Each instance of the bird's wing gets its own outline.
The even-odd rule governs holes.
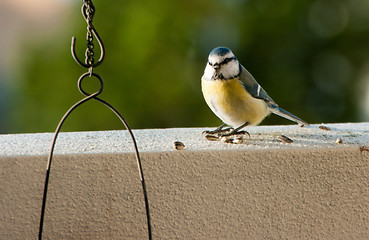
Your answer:
[[[265,101],[268,105],[270,104],[278,106],[274,101],[266,92],[257,82],[251,74],[241,65],[240,64],[241,72],[240,76],[239,78],[242,84],[247,91],[254,97]]]
[[[246,90],[247,91],[254,97],[265,101],[267,104],[271,112],[275,114],[295,122],[299,124],[304,126],[309,125],[309,124],[294,115],[283,109],[278,106],[274,101],[266,92],[257,82],[251,74],[241,65],[240,64],[241,72],[239,79]]]

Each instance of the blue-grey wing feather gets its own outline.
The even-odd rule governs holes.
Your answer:
[[[244,88],[254,97],[265,101],[269,108],[271,112],[275,114],[295,122],[301,125],[309,125],[309,124],[294,115],[283,109],[278,106],[274,101],[266,92],[257,82],[251,74],[241,65],[240,66],[240,74],[239,78]]]
[[[241,82],[244,87],[253,97],[264,100],[267,104],[277,105],[274,101],[266,92],[257,82],[251,74],[241,65],[240,64],[240,69],[241,73],[240,74],[240,78]]]

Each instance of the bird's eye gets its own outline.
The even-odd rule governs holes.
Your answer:
[[[231,61],[234,60],[236,60],[236,57],[232,57],[230,58],[226,58],[219,64],[221,65],[226,64]]]

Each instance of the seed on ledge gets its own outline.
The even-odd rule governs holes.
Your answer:
[[[284,135],[281,135],[280,138],[281,141],[285,143],[291,143],[294,141]]]
[[[229,143],[230,139],[229,137],[223,136],[224,137],[220,137],[220,141],[223,143]]]
[[[326,131],[330,131],[331,129],[330,128],[326,126],[321,125],[318,127],[322,130]]]
[[[243,142],[243,138],[242,136],[238,136],[236,137],[221,137],[221,142],[226,143],[237,144],[241,144]]]
[[[214,135],[208,135],[210,134],[204,136],[206,140],[211,141],[215,141],[219,140],[219,137]]]
[[[360,152],[369,151],[369,146],[362,146],[358,149],[360,149]]]
[[[180,141],[176,141],[175,143],[174,141],[174,147],[176,150],[180,150],[184,149],[185,145],[181,142]]]
[[[235,144],[239,144],[243,143],[243,137],[236,137],[235,139],[234,137],[231,143]]]

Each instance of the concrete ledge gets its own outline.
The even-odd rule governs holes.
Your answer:
[[[134,132],[140,152],[162,152],[175,151],[173,147],[174,141],[180,141],[184,143],[187,151],[227,150],[274,149],[284,149],[334,147],[359,146],[369,145],[369,123],[361,123],[349,124],[324,124],[331,129],[326,131],[319,128],[320,125],[313,125],[301,128],[296,125],[247,127],[247,131],[251,134],[250,140],[246,137],[243,144],[224,144],[220,142],[213,142],[205,140],[202,136],[202,131],[215,128],[183,128],[134,130]],[[81,132],[61,133],[56,144],[55,154],[77,154],[126,153],[133,152],[132,144],[127,131],[101,131],[97,132]],[[0,135],[0,156],[43,155],[48,155],[50,150],[53,133],[38,133],[34,134],[20,134]],[[282,134],[294,140],[293,144],[281,144],[279,137]],[[342,138],[343,144],[338,146],[335,139]]]
[[[230,144],[206,141],[201,135],[202,129],[162,129],[134,131],[141,153],[150,204],[154,239],[365,239],[369,234],[369,129],[369,123],[354,124],[326,124],[331,130],[326,132],[315,125],[305,128],[294,126],[267,126],[247,128],[252,137],[241,144]],[[62,133],[57,142],[50,183],[44,230],[44,239],[147,239],[145,209],[136,164],[130,141],[125,130],[102,132]],[[42,194],[47,158],[53,134],[40,134],[0,135],[0,239],[37,239]],[[185,144],[185,150],[175,151],[172,143],[179,140]],[[280,133],[295,141],[289,144],[278,141]],[[336,138],[342,138],[343,144],[336,144]]]

